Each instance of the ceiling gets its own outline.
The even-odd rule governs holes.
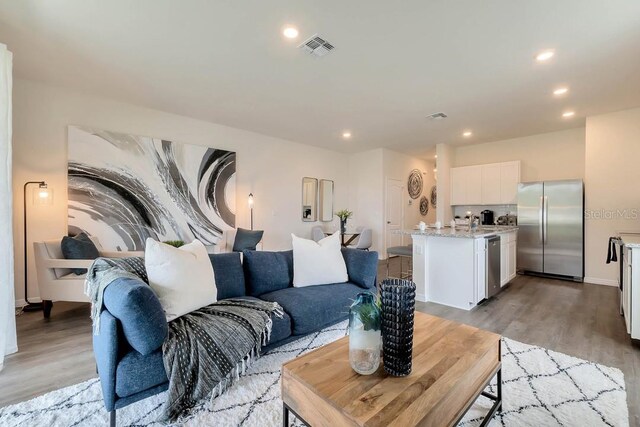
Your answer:
[[[0,40],[14,52],[14,76],[74,89],[127,102],[309,144],[349,152],[382,146],[425,157],[436,143],[478,143],[583,126],[585,116],[640,106],[640,0],[405,0],[401,2],[361,0],[340,1],[124,0],[0,0]],[[327,57],[315,58],[304,54],[296,45],[317,32],[337,47]],[[548,48],[556,50],[556,56],[544,65],[533,60],[536,53]],[[300,29],[300,37],[293,41],[283,38],[281,29],[289,23]],[[560,84],[570,85],[569,95],[557,100],[550,92]],[[442,110],[450,117],[441,121],[427,121],[424,116]],[[576,111],[574,118],[564,120],[560,114],[569,108]],[[350,141],[343,141],[341,134],[347,128],[354,134]],[[466,140],[461,134],[463,130],[472,129],[474,135]]]

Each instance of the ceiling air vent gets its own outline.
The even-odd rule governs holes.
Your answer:
[[[432,120],[439,120],[444,119],[448,117],[444,112],[437,112],[427,116],[427,119]]]
[[[334,49],[334,46],[323,38],[320,37],[316,34],[304,42],[299,46],[302,50],[311,55],[317,57],[322,57],[326,55]]]

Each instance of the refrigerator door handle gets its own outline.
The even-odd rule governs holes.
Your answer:
[[[548,230],[548,196],[544,196],[543,201],[543,244],[547,244]]]
[[[545,221],[544,212],[544,197],[540,195],[540,199],[539,204],[540,204],[539,211],[539,238],[541,243],[544,243],[544,229],[543,229]]]

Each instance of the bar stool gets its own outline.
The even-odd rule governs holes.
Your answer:
[[[400,279],[407,279],[412,280],[412,257],[413,249],[411,244],[404,246],[396,246],[387,248],[387,277],[392,277],[389,274],[389,265],[391,256],[396,256],[400,257]],[[408,258],[410,263],[406,273],[403,273],[403,258]]]

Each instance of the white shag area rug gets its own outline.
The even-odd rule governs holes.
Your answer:
[[[503,343],[503,411],[496,415],[490,426],[628,426],[628,413],[623,372],[619,370],[504,338]],[[183,417],[177,425],[192,426],[282,426],[282,403],[280,399],[280,366],[286,361],[344,336],[346,327],[344,322],[269,352],[256,361],[247,372],[227,393],[215,400],[212,408],[205,401]],[[108,414],[104,408],[99,380],[93,379],[79,384],[61,389],[22,403],[0,408],[0,426],[108,426]],[[156,417],[166,394],[162,393],[118,410],[117,421],[119,426],[157,426]],[[492,402],[481,396],[459,425],[466,427],[478,426]],[[488,391],[495,392],[495,386],[490,386]]]

